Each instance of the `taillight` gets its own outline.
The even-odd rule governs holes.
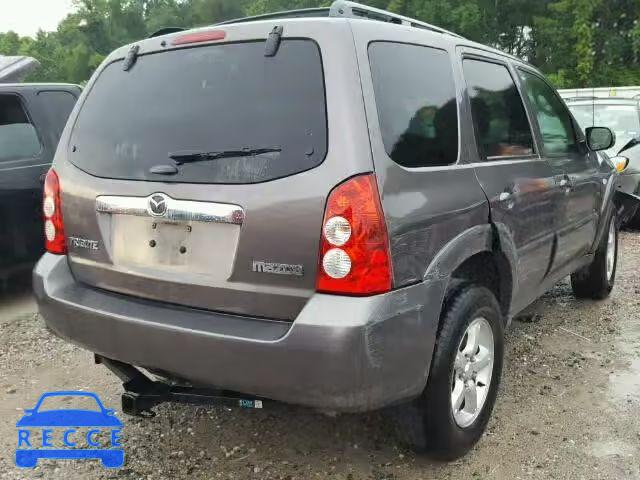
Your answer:
[[[326,293],[363,296],[388,292],[392,286],[392,272],[388,236],[375,176],[371,173],[349,179],[335,188],[329,195],[324,216],[317,283],[317,290]]]
[[[61,205],[61,195],[59,179],[55,171],[51,168],[46,175],[44,186],[43,211],[44,217],[45,243],[45,247],[48,252],[55,254],[63,255],[67,253],[67,249]]]
[[[226,31],[205,31],[192,33],[180,36],[173,40],[172,44],[177,46],[186,44],[224,40],[226,36]]]

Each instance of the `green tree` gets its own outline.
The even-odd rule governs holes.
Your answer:
[[[636,0],[622,0],[614,2],[608,2],[601,0],[559,0],[547,5],[550,15],[534,17],[536,46],[534,62],[544,70],[553,74],[552,78],[562,87],[594,87],[604,85],[616,86],[640,83],[639,45],[640,31],[637,20],[640,16],[640,3]]]
[[[602,0],[360,0],[367,4],[417,18],[456,32],[472,40],[493,46],[526,59],[542,69],[559,86],[569,87],[640,84],[640,0],[617,0],[613,3]],[[190,27],[207,25],[233,18],[279,11],[331,5],[331,0],[74,0],[75,11],[62,21],[55,32],[38,32],[35,38],[21,37],[13,32],[0,33],[0,55],[34,55],[41,63],[41,68],[32,76],[32,80],[84,82],[113,49],[145,37],[164,27]]]

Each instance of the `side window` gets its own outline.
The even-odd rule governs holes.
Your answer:
[[[369,47],[369,56],[376,103],[382,137],[387,154],[397,163],[405,167],[428,167],[448,165],[456,162],[458,157],[458,115],[454,79],[449,54],[442,50],[421,46],[387,42],[374,42]]]
[[[66,124],[68,118],[76,102],[77,98],[69,92],[65,91],[59,91],[47,90],[38,92],[38,97],[42,99],[41,104],[48,121],[49,128],[56,140],[58,140]]]
[[[4,161],[27,158],[36,156],[41,150],[41,145],[34,126],[30,123],[19,97],[15,95],[6,94],[0,96],[0,162]]]
[[[533,138],[522,100],[514,82],[508,70],[504,65],[466,58],[463,63],[464,74],[470,99],[476,137],[481,157],[485,160],[494,157],[517,156],[524,156],[534,154]]]
[[[566,107],[548,84],[538,76],[519,69],[519,74],[523,82],[526,93],[531,103],[535,108],[544,146],[548,154],[554,155],[574,153],[578,152],[576,137],[571,118]]]

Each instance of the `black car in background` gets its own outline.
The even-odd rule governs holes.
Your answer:
[[[61,133],[81,91],[78,85],[62,84],[0,83],[0,286],[12,273],[32,266],[44,250],[44,237],[42,223],[42,183],[52,161]],[[4,79],[0,67],[0,82]]]

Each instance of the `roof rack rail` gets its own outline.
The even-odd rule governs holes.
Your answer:
[[[365,5],[350,1],[342,0],[335,0],[330,8],[330,17],[339,17],[363,18],[419,28],[450,35],[460,38],[464,38],[458,34],[422,21]]]
[[[624,97],[602,96],[578,96],[568,97],[564,98],[565,103],[566,102],[589,101],[600,100],[612,102],[621,101],[621,102],[628,101],[626,102],[633,101],[640,101],[640,95],[637,95],[633,97]]]
[[[236,19],[216,23],[215,25],[223,25],[239,23],[243,23],[264,20],[270,20],[284,18],[296,18],[319,17],[326,17],[330,16],[330,7],[325,7],[323,8],[313,8],[303,9],[284,11]]]
[[[566,101],[574,101],[589,100],[593,100],[605,98],[607,97],[586,96],[574,96],[572,97],[567,97],[563,99]]]
[[[222,25],[249,22],[263,20],[271,20],[285,18],[328,17],[360,18],[379,21],[429,30],[435,32],[449,35],[460,38],[464,38],[458,34],[422,21],[358,3],[344,0],[336,0],[330,7],[293,10],[279,12],[231,20],[216,23],[215,25]]]

